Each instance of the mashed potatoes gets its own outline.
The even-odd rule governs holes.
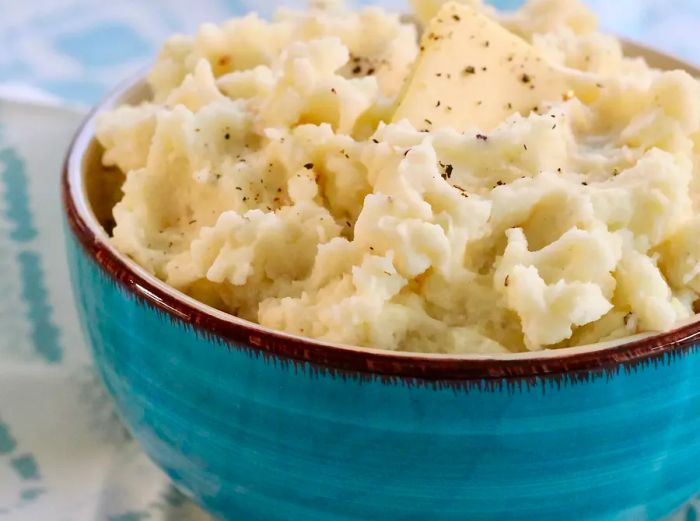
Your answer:
[[[526,40],[545,61],[591,88],[512,114],[494,128],[417,128],[407,119],[392,119],[419,52],[419,27],[374,7],[351,13],[338,6],[318,6],[303,13],[282,10],[271,23],[254,15],[202,27],[194,37],[176,36],[167,42],[149,76],[154,100],[135,107],[123,106],[99,117],[97,135],[105,149],[103,161],[126,172],[122,200],[114,207],[114,246],[169,284],[217,308],[275,329],[330,341],[395,350],[456,353],[512,352],[579,345],[647,331],[665,331],[692,314],[700,289],[700,83],[684,72],[651,70],[642,60],[624,58],[617,40],[597,32],[592,14],[573,0],[532,0],[516,14],[496,14],[473,0],[468,2]],[[418,18],[425,24],[442,2],[418,2]]]

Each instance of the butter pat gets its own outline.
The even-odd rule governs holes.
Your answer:
[[[561,100],[568,92],[566,77],[543,60],[530,44],[470,6],[449,2],[441,8],[425,30],[421,42],[421,52],[412,74],[401,96],[393,118],[394,123],[406,118],[417,128],[427,131],[447,126],[462,131],[473,127],[486,131],[495,127],[515,112],[527,114],[534,110],[544,101]]]

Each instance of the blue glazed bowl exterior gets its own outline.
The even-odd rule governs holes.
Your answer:
[[[347,350],[263,332],[254,325],[218,318],[144,274],[106,245],[107,239],[88,207],[84,176],[94,117],[89,117],[69,152],[63,182],[69,261],[77,306],[97,367],[123,419],[150,457],[186,492],[221,518],[239,521],[338,521],[619,520],[642,521],[663,519],[683,505],[700,490],[700,321],[669,333],[607,349],[524,360],[433,359]],[[142,83],[117,92],[100,107],[147,98]],[[669,60],[641,48],[651,63],[668,64]]]
[[[117,283],[72,236],[68,241],[74,288],[82,320],[101,374],[124,420],[149,455],[183,488],[207,508],[226,519],[271,521],[420,520],[450,521],[508,519],[556,520],[569,519],[651,520],[665,517],[700,489],[700,355],[692,349],[683,355],[576,382],[547,380],[487,388],[442,386],[410,380],[353,377],[256,353],[252,346],[228,344],[140,300]]]

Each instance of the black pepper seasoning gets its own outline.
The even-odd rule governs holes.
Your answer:
[[[313,163],[310,163],[310,162],[303,165],[305,169],[309,169],[309,170],[313,168],[314,167]]]

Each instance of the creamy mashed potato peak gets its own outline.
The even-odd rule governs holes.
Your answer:
[[[416,0],[416,21],[375,7],[352,12],[337,4],[315,5],[305,12],[280,11],[271,22],[253,15],[204,26],[193,36],[175,36],[166,43],[148,77],[153,100],[99,115],[96,135],[104,148],[103,162],[126,173],[121,201],[114,207],[113,245],[165,282],[205,303],[269,327],[322,340],[394,350],[448,353],[506,353],[586,344],[641,332],[666,330],[693,314],[700,289],[700,182],[700,83],[683,71],[662,72],[624,55],[616,39],[597,32],[594,16],[575,0],[531,0],[516,13],[501,14],[474,1]]]

